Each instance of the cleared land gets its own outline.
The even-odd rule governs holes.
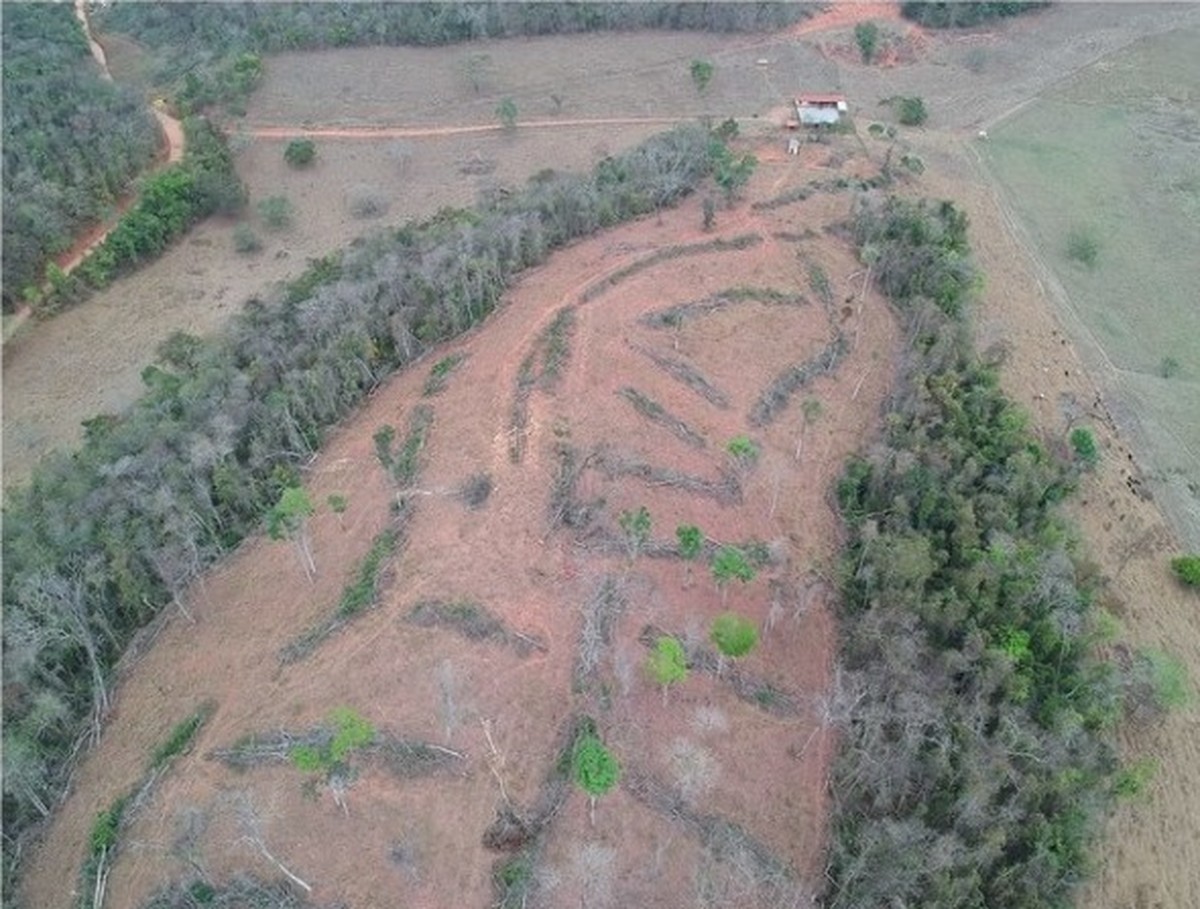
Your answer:
[[[202,860],[214,875],[245,868],[270,876],[275,869],[241,840],[240,793],[249,792],[269,846],[328,895],[358,906],[408,893],[410,905],[443,905],[447,879],[464,906],[490,903],[489,855],[477,843],[498,796],[493,754],[477,718],[487,717],[515,800],[527,806],[551,758],[571,695],[572,646],[583,619],[579,611],[603,575],[623,572],[622,558],[579,549],[563,531],[547,536],[543,511],[556,427],[582,450],[598,436],[629,436],[679,458],[675,469],[714,479],[720,447],[747,411],[750,382],[730,365],[740,326],[701,320],[678,343],[638,326],[636,307],[703,298],[666,282],[648,282],[655,300],[632,300],[635,278],[581,309],[571,362],[559,391],[532,393],[526,461],[510,467],[511,407],[520,360],[585,278],[597,281],[662,246],[704,240],[694,208],[582,245],[546,268],[570,267],[543,291],[524,280],[509,309],[452,350],[471,350],[478,373],[450,375],[436,410],[416,524],[382,605],[299,665],[277,668],[270,656],[329,613],[349,572],[387,520],[386,504],[395,494],[371,450],[370,435],[384,422],[403,427],[428,375],[420,368],[392,382],[331,444],[310,481],[315,501],[334,491],[350,496],[345,533],[328,513],[313,526],[319,578],[310,588],[287,544],[253,540],[188,596],[197,625],[172,614],[145,656],[130,661],[115,715],[98,750],[81,765],[73,792],[31,867],[29,905],[65,906],[93,815],[138,778],[149,753],[208,694],[221,703],[192,755],[177,764],[135,826],[112,879],[111,906],[127,906],[180,872],[196,817],[209,818]],[[905,135],[928,165],[916,191],[956,199],[972,217],[972,241],[987,277],[978,322],[982,340],[1010,347],[1003,384],[1051,438],[1062,438],[1068,408],[1084,412],[1108,452],[1078,507],[1088,547],[1110,576],[1110,607],[1121,616],[1130,645],[1166,646],[1192,667],[1200,666],[1195,603],[1166,577],[1164,563],[1178,541],[1154,503],[1137,494],[1144,480],[1134,455],[1095,398],[1097,389],[1072,345],[1076,326],[1056,309],[1008,210],[962,140],[1073,71],[1135,40],[1197,19],[1194,7],[1064,4],[992,29],[941,36],[888,25],[907,36],[909,56],[888,70],[857,65],[849,28],[750,42],[746,54],[771,58],[772,104],[813,79],[845,86],[863,119],[888,117],[874,100],[894,94],[923,94],[933,113],[928,132]],[[671,695],[671,712],[635,670],[626,696],[618,669],[640,660],[639,619],[649,612],[660,628],[714,608],[716,594],[699,571],[693,588],[680,592],[682,564],[641,558],[613,653],[610,714],[597,713],[616,750],[663,776],[691,766],[690,784],[739,822],[748,812],[730,805],[740,759],[729,743],[734,730],[779,729],[805,758],[832,745],[811,713],[787,723],[768,717],[699,674]],[[1145,799],[1120,808],[1081,906],[1190,908],[1200,903],[1194,769],[1200,762],[1194,713],[1128,735],[1127,754],[1159,763]],[[298,770],[271,766],[236,776],[202,755],[247,733],[305,728],[349,702],[382,728],[444,743],[471,756],[473,774],[397,783],[376,769],[366,772],[348,794],[348,818],[327,797],[305,801]],[[587,842],[586,800],[576,793],[558,822],[541,874],[564,904],[583,886],[638,903],[646,878],[624,875],[630,855],[648,849],[640,867],[692,870],[703,853],[694,840],[623,788],[598,806],[596,841]],[[269,241],[257,275],[229,256],[231,225],[206,225],[219,239],[166,266],[147,293],[155,301],[204,255],[210,269],[201,286],[223,287],[232,306],[264,281],[296,274],[305,258],[326,252],[360,225],[343,214],[349,159],[309,175],[308,197],[284,185],[278,143],[252,142],[242,158],[261,154],[266,181],[251,184],[253,195],[296,192],[298,233],[313,225],[311,240]],[[709,533],[733,540],[752,532],[788,539],[794,571],[819,560],[837,531],[824,502],[793,491],[798,508],[770,519],[772,466],[791,467],[796,439],[769,439],[764,460],[747,482],[745,505],[724,511],[709,498],[687,499],[687,515],[720,517]],[[580,353],[595,331],[614,329],[662,358],[683,359],[740,402],[725,415],[642,354],[619,352],[623,370],[609,391],[632,386],[709,439],[707,454],[643,418],[617,393],[572,402],[599,360]],[[791,685],[807,710],[822,693],[829,631],[812,617],[823,612],[821,588],[812,590],[807,616],[776,625],[751,669]],[[417,600],[474,595],[512,631],[536,634],[551,650],[521,658],[514,649],[404,622]],[[35,358],[61,365],[84,349],[104,349],[134,380],[158,337],[120,354],[119,339],[137,334],[132,280],[112,292],[110,316]],[[645,502],[654,516],[657,541],[685,514],[671,492],[588,471],[583,492],[610,498],[607,516]],[[743,826],[804,871],[816,828],[806,826],[821,801],[805,783],[818,764],[785,764],[808,801],[773,808],[786,818],[790,847],[748,821]],[[56,441],[66,441],[95,409],[67,409],[83,382],[60,366],[16,386],[5,350],[5,442],[9,441],[14,398],[38,394],[38,383],[62,381]],[[821,489],[856,438],[848,423],[840,440],[822,416],[804,442],[805,494]],[[601,139],[556,132],[524,163],[529,172],[622,147],[609,130]],[[494,154],[474,138],[447,155],[440,188],[466,201],[488,176],[459,173],[452,161],[505,161],[506,137],[495,137]],[[844,200],[821,197],[785,210],[793,235],[835,219]],[[754,192],[774,194],[794,184],[782,148],[766,148]],[[489,469],[496,489],[478,514],[453,495],[479,469]],[[853,376],[868,419],[889,366],[885,356]],[[761,621],[772,610],[764,576],[740,600]],[[421,864],[446,853],[468,857],[461,877]],[[220,320],[199,297],[163,317],[167,327],[191,306],[214,327]],[[678,902],[690,906],[702,880],[669,880]],[[830,251],[823,261],[836,280],[853,273],[851,265]],[[334,855],[328,844],[362,832],[362,849]],[[718,211],[721,236],[755,229]],[[459,697],[458,725],[446,723],[446,689]],[[664,735],[648,743],[642,716],[663,724]],[[419,184],[405,179],[389,222]],[[625,36],[604,37],[619,61]],[[322,86],[297,78],[295,91],[318,93]],[[345,152],[385,157],[359,141]],[[38,329],[81,316],[97,300]],[[645,116],[635,102],[611,116]],[[793,539],[786,520],[816,534]],[[609,303],[624,314],[605,328]],[[325,165],[341,153],[321,143]],[[887,146],[866,142],[877,163]],[[384,125],[409,122],[389,110]]]
[[[860,265],[839,239],[781,242],[772,237],[844,218],[852,195],[847,191],[757,214],[746,204],[718,214],[718,231],[702,232],[700,202],[578,244],[520,280],[503,310],[471,337],[436,353],[465,355],[432,398],[424,395],[429,370],[417,367],[389,382],[334,439],[306,475],[314,502],[338,491],[349,499],[344,531],[333,514],[320,514],[311,529],[319,575],[311,586],[287,543],[250,542],[188,598],[195,622],[171,615],[121,688],[119,707],[27,878],[30,905],[68,905],[62,857],[79,855],[99,799],[136,782],[151,744],[203,700],[218,704],[190,755],[180,759],[122,837],[133,845],[111,873],[108,906],[134,906],[189,867],[179,839],[187,822],[203,827],[184,851],[218,881],[239,870],[272,871],[238,836],[249,803],[257,811],[267,846],[314,887],[314,899],[371,906],[385,893],[410,905],[489,905],[494,854],[480,840],[506,798],[519,814],[531,812],[571,714],[590,713],[625,769],[625,784],[600,802],[592,828],[586,798],[577,790],[554,817],[535,865],[538,904],[645,905],[696,905],[721,893],[743,905],[774,905],[781,892],[800,897],[819,889],[828,766],[835,740],[825,711],[834,636],[823,573],[834,556],[838,532],[824,491],[872,424],[890,375],[895,326],[881,298],[862,291]],[[205,755],[249,735],[310,728],[340,704],[353,706],[384,731],[445,746],[465,756],[460,771],[401,782],[368,763],[338,808],[328,790],[306,799],[303,774],[288,764],[235,772]],[[752,583],[730,590],[727,602],[763,630],[763,644],[737,671],[695,672],[667,701],[644,673],[646,625],[676,633],[692,647],[710,649],[706,628],[725,600],[700,561],[689,584],[682,561],[669,557],[679,523],[697,524],[714,543],[763,542],[768,560]],[[402,428],[422,400],[433,410],[405,547],[392,564],[379,606],[328,639],[305,659],[283,665],[272,657],[331,609],[353,566],[387,522],[398,493],[377,460],[371,435],[385,422]],[[850,347],[835,369],[814,379],[764,428],[749,422],[755,404],[783,372],[818,355],[840,334]],[[476,637],[408,616],[428,602],[475,602],[488,611]],[[644,323],[643,316],[745,286],[768,289],[664,329]],[[765,169],[750,191],[762,197],[811,178],[829,150]],[[648,553],[630,564],[617,527],[620,513],[644,505],[654,519]],[[699,448],[645,418],[620,392],[633,385],[703,437]],[[645,352],[688,364],[727,396],[729,407],[717,407],[654,362]],[[528,355],[555,367],[532,387],[520,426],[511,419]],[[493,491],[478,508],[465,505],[458,490],[480,472],[490,476]],[[725,448],[739,434],[752,437],[760,452],[753,464],[739,464]],[[524,652],[485,632],[496,623],[544,645]],[[834,305],[823,302],[807,288],[814,264],[829,277]],[[548,331],[566,307],[575,317],[559,344]],[[822,402],[821,416],[809,423],[799,405],[807,396]],[[694,812],[681,818],[670,807],[677,796]],[[410,863],[402,868],[388,858],[398,846]],[[510,445],[517,432],[526,439],[517,460]]]

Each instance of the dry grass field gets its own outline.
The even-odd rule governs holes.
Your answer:
[[[842,240],[822,232],[847,214],[850,194],[824,194],[765,213],[747,205],[817,178],[871,172],[887,152],[865,125],[891,119],[880,98],[920,93],[932,112],[926,130],[901,132],[901,142],[926,163],[910,192],[955,200],[972,218],[972,242],[986,278],[975,325],[981,346],[1005,345],[1004,385],[1050,440],[1081,419],[1095,430],[1106,455],[1073,507],[1129,646],[1164,646],[1200,672],[1200,611],[1164,570],[1181,537],[1145,489],[1157,455],[1128,434],[1045,270],[1018,203],[997,188],[975,133],[1080,70],[1145,37],[1197,24],[1191,6],[1065,5],[988,29],[941,35],[901,25],[891,8],[869,10],[894,37],[887,67],[856,63],[845,10],[794,33],[760,37],[624,36],[483,44],[492,81],[477,92],[464,70],[467,51],[359,50],[274,58],[234,142],[253,200],[283,192],[295,203],[295,225],[250,259],[231,253],[233,224],[207,223],[149,268],[5,346],[5,483],[21,478],[42,451],[77,440],[79,420],[129,402],[155,346],[172,328],[211,333],[242,300],[369,228],[429,215],[542,170],[582,168],[658,129],[652,124],[522,127],[520,122],[738,115],[761,164],[743,203],[718,213],[715,232],[701,232],[700,201],[576,245],[522,278],[500,313],[435,356],[464,356],[436,396],[423,395],[432,359],[391,380],[333,438],[305,476],[314,502],[345,494],[346,515],[318,514],[311,527],[318,574],[310,585],[286,543],[251,539],[187,595],[189,617],[172,611],[124,667],[109,725],[27,868],[25,904],[68,907],[94,814],[140,779],[148,756],[178,722],[206,700],[217,706],[194,748],[161,779],[125,833],[106,905],[129,908],[196,866],[218,879],[239,871],[276,875],[252,835],[312,887],[316,902],[364,906],[492,905],[494,853],[480,843],[499,805],[526,812],[538,805],[573,715],[588,713],[624,767],[623,781],[589,820],[587,798],[575,790],[550,819],[533,867],[534,905],[800,905],[821,886],[827,770],[836,742],[826,716],[834,642],[826,576],[839,534],[826,492],[845,456],[872,434],[896,359],[892,320]],[[1200,904],[1197,715],[1185,710],[1123,742],[1128,756],[1153,758],[1159,768],[1144,797],[1119,808],[1080,906],[1186,909]],[[737,675],[696,672],[664,700],[643,672],[647,624],[700,647],[723,598],[700,564],[690,582],[679,560],[620,552],[618,515],[644,505],[653,517],[652,542],[670,543],[677,523],[695,523],[715,542],[763,541],[770,558],[752,583],[730,589],[727,603],[756,622],[765,638]],[[248,736],[307,730],[338,706],[351,706],[387,734],[456,752],[435,773],[406,779],[366,756],[340,804],[287,763],[236,771],[207,756]],[[386,524],[398,492],[377,460],[371,436],[385,423],[402,433],[421,404],[433,408],[406,543],[392,564],[380,605],[298,662],[282,664],[277,653],[332,610],[352,568]],[[789,159],[771,121],[793,91],[816,83],[848,91],[859,132]],[[749,408],[780,371],[818,355],[838,332],[852,341],[849,355],[762,429],[748,423]],[[280,138],[254,138],[255,129],[414,128],[428,135],[318,140],[318,166],[298,173],[282,165]],[[506,635],[481,641],[405,619],[425,601],[473,602],[502,623]],[[655,329],[642,317],[741,286],[805,297],[790,306],[747,298]],[[522,382],[525,358],[540,362],[561,312],[573,313],[559,375]],[[561,525],[551,492],[568,478],[575,506],[598,502],[588,534]],[[746,236],[760,238],[742,252],[697,248],[622,278],[625,269],[660,250]],[[443,135],[446,126],[493,126],[498,99],[512,96],[520,114],[515,132]],[[356,220],[346,202],[362,186],[387,200],[382,217]],[[718,67],[708,96],[697,96],[685,66],[703,54]],[[725,445],[745,434],[761,448],[753,466],[733,462]],[[680,363],[725,395],[723,408],[679,380]],[[463,502],[464,483],[486,473],[492,492],[476,510]],[[809,286],[814,263],[833,280],[832,304]],[[667,420],[652,422],[628,389],[661,406]],[[663,812],[663,792],[673,792],[692,813]],[[821,402],[820,415],[805,420],[804,398]],[[535,44],[540,67],[522,67]]]

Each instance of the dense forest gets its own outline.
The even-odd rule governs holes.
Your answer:
[[[903,16],[926,27],[940,28],[968,27],[995,19],[1015,16],[1049,6],[1048,0],[1005,0],[978,2],[927,2],[923,0],[902,3],[901,10]]]
[[[1119,780],[1113,733],[1127,695],[1140,689],[1095,655],[1102,626],[1092,614],[1097,575],[1077,556],[1075,540],[1055,507],[1073,488],[1079,467],[1034,438],[1023,414],[999,389],[996,370],[975,355],[964,315],[976,278],[968,254],[965,216],[951,205],[863,198],[854,223],[863,259],[896,306],[908,335],[905,368],[885,414],[885,438],[849,464],[836,493],[850,532],[840,609],[842,696],[850,707],[833,782],[835,809],[827,907],[1062,907],[1088,869],[1087,851]]]
[[[70,4],[21,3],[6,4],[2,19],[3,79],[3,307],[10,312],[29,288],[40,284],[47,259],[67,249],[84,228],[102,219],[120,196],[129,190],[133,178],[152,161],[160,142],[157,125],[141,99],[102,79]]]
[[[82,449],[43,461],[26,487],[6,492],[2,538],[4,629],[3,813],[5,880],[10,885],[27,832],[54,809],[78,744],[96,732],[106,710],[109,673],[131,636],[222,554],[263,527],[264,517],[299,480],[299,469],[320,446],[325,432],[388,375],[434,345],[477,323],[494,308],[512,277],[569,241],[676,202],[708,175],[724,147],[699,125],[662,135],[617,158],[606,158],[590,176],[541,174],[527,188],[474,211],[447,210],[428,222],[383,233],[345,253],[319,260],[273,299],[251,300],[221,335],[209,341],[177,333],[162,344],[160,364],[145,369],[146,394],[130,411],[89,421]]]

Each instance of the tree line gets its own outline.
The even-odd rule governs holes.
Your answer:
[[[1050,6],[1048,0],[1000,0],[984,2],[928,2],[924,0],[913,0],[901,4],[901,13],[904,17],[925,27],[942,28],[969,27],[1000,18],[1007,18]]]
[[[27,295],[36,311],[50,313],[81,300],[94,290],[104,288],[114,279],[132,270],[141,262],[160,255],[171,242],[200,220],[215,212],[234,213],[246,203],[246,192],[235,169],[231,153],[223,136],[203,117],[189,117],[183,123],[186,147],[183,160],[145,179],[140,188],[138,199],[120,218],[101,244],[91,251],[75,270],[68,275],[52,263],[48,269],[49,287]]]
[[[1067,907],[1089,864],[1087,852],[1113,793],[1117,770],[1113,728],[1122,715],[1121,679],[1096,653],[1100,632],[1092,607],[1098,581],[1056,505],[1074,489],[1077,470],[1034,437],[1023,414],[999,389],[996,369],[975,354],[964,316],[976,278],[969,256],[966,217],[949,202],[937,204],[865,196],[853,222],[860,253],[898,310],[907,343],[904,371],[886,409],[884,437],[848,464],[836,493],[849,534],[840,611],[840,659],[848,711],[832,787],[835,802],[827,907]]]
[[[133,178],[153,160],[160,143],[157,125],[137,95],[103,79],[92,57],[82,30],[69,4],[22,3],[6,5],[0,30],[3,52],[3,262],[0,274],[4,312],[12,311],[30,288],[40,286],[47,261],[66,250],[86,227],[102,220],[113,204],[130,189]]]
[[[473,210],[444,210],[429,221],[383,232],[343,253],[315,260],[301,277],[268,297],[251,299],[218,336],[208,341],[178,332],[162,344],[159,362],[143,371],[146,392],[130,410],[89,420],[81,448],[45,459],[26,486],[7,492],[3,516],[3,676],[5,696],[3,808],[5,879],[11,885],[22,843],[38,821],[49,816],[62,792],[72,752],[105,715],[109,673],[134,632],[183,593],[189,582],[246,536],[257,532],[285,489],[298,484],[300,467],[317,451],[327,431],[386,377],[436,344],[474,325],[496,307],[511,278],[571,240],[674,203],[710,174],[720,145],[699,125],[678,128],[600,165],[589,175],[543,173],[520,192],[494,198]]]

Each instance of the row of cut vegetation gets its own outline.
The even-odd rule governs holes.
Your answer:
[[[995,369],[979,361],[963,318],[976,278],[968,257],[966,218],[949,203],[931,204],[865,197],[858,206],[854,227],[861,255],[897,308],[908,341],[903,371],[885,416],[886,436],[848,465],[836,493],[850,536],[844,567],[840,654],[849,713],[833,782],[835,809],[826,905],[832,908],[887,905],[1066,907],[1089,866],[1088,849],[1113,795],[1130,791],[1114,753],[1114,727],[1140,691],[1137,659],[1124,677],[1096,654],[1104,633],[1092,607],[1097,582],[1056,506],[1074,487],[1077,468],[1052,454],[1030,432],[1025,417],[999,389]]]
[[[318,449],[327,431],[390,373],[487,316],[517,272],[543,261],[550,251],[602,227],[654,211],[685,196],[711,171],[711,135],[698,125],[661,135],[602,167],[604,176],[554,175],[478,211],[444,211],[425,223],[381,233],[351,252],[315,261],[304,275],[269,299],[254,299],[211,341],[175,334],[161,349],[161,365],[146,369],[147,392],[127,413],[91,420],[81,449],[44,460],[25,487],[8,491],[3,520],[4,686],[4,817],[6,882],[10,882],[19,845],[60,798],[78,739],[97,727],[108,705],[106,689],[111,669],[135,632],[227,550],[262,527],[264,517],[299,480],[299,469]]]

